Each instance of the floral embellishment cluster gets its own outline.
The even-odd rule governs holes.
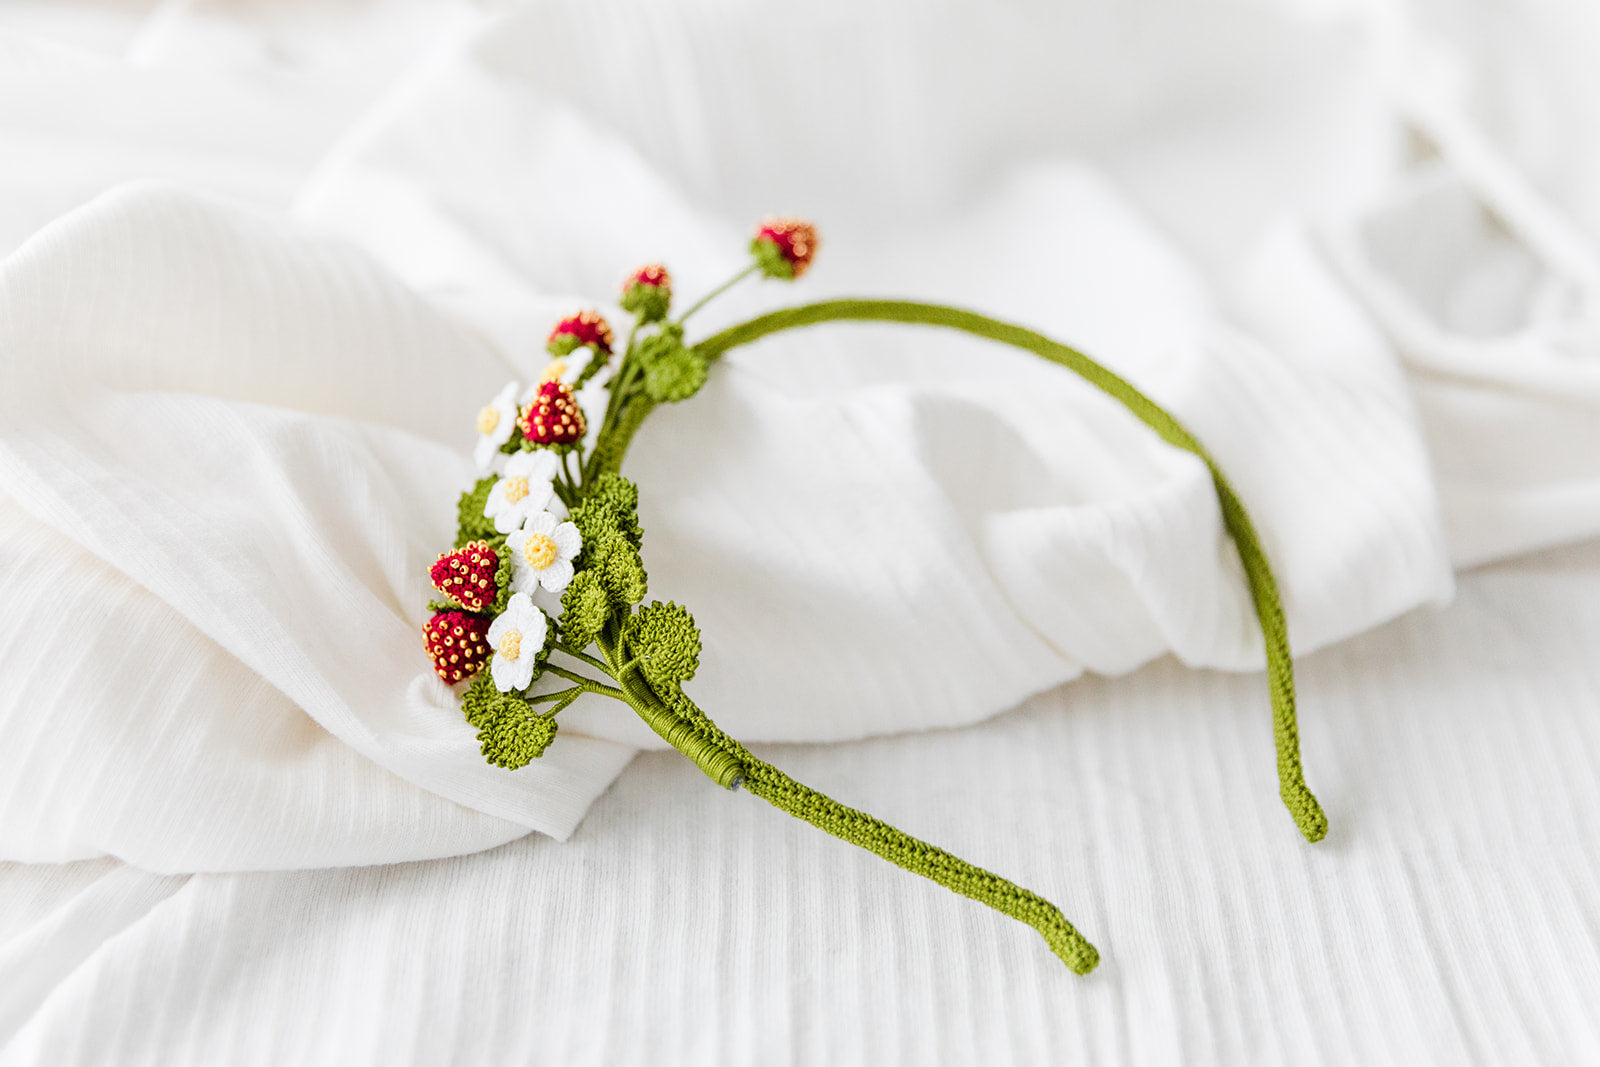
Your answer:
[[[833,300],[773,311],[690,344],[684,323],[711,299],[751,275],[791,281],[809,271],[819,245],[815,228],[800,219],[772,219],[756,228],[745,268],[673,318],[673,279],[660,263],[640,267],[623,279],[619,306],[634,319],[622,345],[599,311],[582,311],[558,322],[546,341],[550,361],[532,384],[508,383],[476,414],[478,479],[458,499],[456,541],[428,570],[441,599],[431,602],[423,643],[440,680],[459,688],[461,710],[489,764],[515,770],[542,756],[557,736],[557,715],[584,696],[618,700],[720,786],[741,788],[791,815],[1034,927],[1061,961],[1080,974],[1095,969],[1099,954],[1049,901],[793,780],[721,730],[683,691],[700,666],[702,637],[689,611],[676,603],[647,602],[638,488],[619,473],[633,435],[657,405],[688,400],[706,384],[713,362],[730,349],[782,330],[841,319],[944,327],[1023,349],[1073,371],[1120,402],[1168,443],[1196,454],[1212,471],[1224,524],[1238,549],[1265,640],[1280,794],[1307,840],[1321,840],[1328,823],[1302,774],[1287,631],[1274,578],[1244,509],[1208,453],[1172,416],[1126,381],[1077,350],[1016,325],[957,308],[899,300]]]
[[[477,414],[475,456],[480,478],[459,500],[457,547],[439,556],[429,574],[440,597],[424,630],[426,649],[440,678],[450,684],[471,683],[461,698],[487,760],[501,767],[516,768],[541,755],[556,734],[555,716],[585,692],[627,699],[630,684],[666,692],[695,673],[700,641],[689,612],[676,605],[641,605],[647,589],[635,487],[615,471],[634,429],[653,405],[691,397],[707,380],[708,360],[683,341],[683,322],[702,302],[671,322],[672,277],[664,266],[651,263],[630,273],[622,283],[620,305],[635,318],[619,360],[613,328],[599,311],[583,310],[558,321],[545,342],[550,360],[534,383],[507,382]],[[734,281],[755,272],[792,279],[804,271],[816,246],[815,231],[804,222],[765,223],[754,237],[752,262]],[[787,266],[776,272],[763,264],[773,254]]]

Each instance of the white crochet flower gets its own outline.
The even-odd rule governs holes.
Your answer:
[[[541,584],[548,592],[559,593],[565,589],[572,579],[574,572],[572,561],[583,545],[577,526],[570,522],[559,522],[556,516],[547,511],[532,515],[520,530],[513,531],[507,538],[506,545],[512,560],[511,588],[515,592],[532,594]]]
[[[480,472],[487,474],[495,468],[500,447],[510,439],[515,428],[518,411],[516,403],[520,383],[512,380],[478,413],[477,424],[479,439],[475,448],[474,457]]]
[[[553,481],[557,473],[559,461],[553,452],[541,449],[528,452],[518,452],[509,458],[501,477],[492,487],[486,499],[484,516],[493,520],[495,529],[503,535],[520,528],[529,516],[541,512],[554,496]]]
[[[525,690],[532,682],[539,654],[543,650],[550,621],[525,593],[516,593],[510,598],[506,610],[491,623],[487,633],[487,640],[493,651],[490,667],[491,679],[498,690],[504,692]]]

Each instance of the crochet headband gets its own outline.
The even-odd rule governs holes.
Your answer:
[[[539,382],[525,390],[511,382],[477,414],[477,458],[482,477],[460,497],[456,546],[433,563],[430,576],[442,599],[432,602],[424,642],[439,677],[460,689],[462,709],[490,763],[516,769],[539,757],[556,737],[558,715],[583,694],[603,695],[624,704],[721,787],[747,791],[814,826],[1034,927],[1068,968],[1083,975],[1097,966],[1099,953],[1048,900],[811,789],[758,758],[717,726],[684,691],[699,665],[700,634],[687,607],[646,599],[637,487],[619,474],[632,437],[655,407],[692,398],[725,352],[784,330],[838,321],[903,323],[956,330],[1023,349],[1072,371],[1125,406],[1163,440],[1202,459],[1211,473],[1224,523],[1242,562],[1265,643],[1281,798],[1307,841],[1317,842],[1327,834],[1326,817],[1304,781],[1300,760],[1292,663],[1285,620],[1272,571],[1246,511],[1213,458],[1174,417],[1122,378],[1077,350],[1021,327],[953,307],[896,300],[833,300],[774,311],[689,344],[684,322],[711,299],[752,274],[792,281],[808,269],[819,244],[813,226],[796,220],[771,220],[751,240],[751,264],[673,320],[671,277],[659,264],[640,268],[625,281],[620,305],[636,317],[618,357],[615,337],[605,320],[590,310],[560,321],[548,339],[551,361]]]

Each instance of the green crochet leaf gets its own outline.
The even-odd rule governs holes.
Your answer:
[[[613,604],[623,608],[638,604],[647,593],[647,578],[638,550],[623,539],[614,535],[605,548],[605,553],[597,562],[597,568],[601,581]]]
[[[558,727],[554,717],[547,718],[535,713],[524,703],[525,714],[504,716],[478,734],[481,750],[488,763],[509,769],[517,769],[542,756],[556,735]]]
[[[562,596],[563,611],[560,622],[560,629],[568,647],[582,651],[597,639],[610,615],[612,607],[610,596],[596,571],[588,570],[576,574]]]
[[[529,707],[519,695],[499,692],[493,683],[486,665],[473,679],[462,698],[462,709],[469,724],[481,729],[498,720],[502,715],[517,710],[516,706]]]
[[[570,519],[578,528],[583,546],[574,564],[579,571],[596,566],[607,557],[613,542],[620,542],[636,554],[642,543],[642,531],[637,518],[637,487],[619,475],[609,473],[600,476],[587,491],[584,501],[572,511]]]
[[[782,280],[792,280],[794,276],[793,266],[785,256],[777,243],[771,239],[758,236],[751,241],[750,252],[757,262],[763,274],[769,277]]]
[[[657,692],[671,692],[693,677],[697,669],[701,645],[700,635],[691,615],[685,608],[674,603],[656,601],[632,614],[624,628],[624,643],[629,657],[637,660],[638,670]]]
[[[635,548],[642,546],[642,530],[637,518],[638,488],[631,481],[615,473],[604,473],[586,490],[584,501],[572,514],[571,519],[578,527],[586,547],[603,543],[609,533],[618,533]],[[584,556],[580,555],[579,566],[583,566]]]
[[[639,343],[638,357],[644,372],[643,382],[646,394],[656,402],[678,402],[693,396],[706,382],[709,364],[703,355],[683,343],[681,327],[671,326]]]
[[[487,763],[511,769],[521,767],[542,755],[557,733],[557,725],[554,719],[540,716],[527,701],[517,694],[498,692],[486,667],[473,680],[462,701],[463,711],[468,722],[479,729],[477,738]]]
[[[619,475],[608,473],[600,476],[587,492],[583,503],[573,510],[570,518],[578,528],[584,545],[575,563],[579,572],[592,571],[614,606],[630,606],[642,600],[647,590],[647,579],[639,554],[643,534],[637,519],[638,487]]]
[[[604,549],[611,541],[623,539],[614,519],[605,509],[596,507],[587,502],[571,510],[569,518],[578,529],[582,544],[574,565],[577,570],[582,571],[594,565],[596,560],[604,555]]]
[[[497,479],[491,475],[478,481],[472,489],[462,493],[458,505],[458,532],[454,547],[459,548],[474,540],[486,540],[493,541],[501,537],[495,529],[492,519],[486,518],[483,514],[488,495]]]
[[[578,574],[592,574],[599,587],[606,594],[611,605],[619,607],[629,607],[641,601],[647,591],[647,576],[638,552],[626,539],[614,532],[601,534],[598,543],[587,541],[585,549],[587,567]]]

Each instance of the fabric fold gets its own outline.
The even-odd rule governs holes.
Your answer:
[[[474,336],[439,318],[355,253],[285,233],[264,218],[166,191],[137,189],[109,195],[37,236],[0,270],[0,346],[6,350],[0,492],[51,531],[22,541],[9,564],[19,583],[43,585],[31,612],[7,618],[8,670],[41,684],[6,687],[10,716],[34,743],[5,750],[16,765],[3,825],[18,858],[61,860],[108,852],[159,871],[383,862],[475,851],[535,828],[563,837],[633,753],[629,747],[575,736],[552,758],[513,776],[483,764],[472,731],[419,650],[428,561],[449,538],[451,503],[472,469],[464,456],[425,437],[439,427],[430,405],[467,379],[501,376],[494,356]],[[162,619],[165,630],[124,633],[95,624],[121,598],[128,621]],[[103,562],[118,580],[111,589],[91,577]],[[129,763],[116,756],[130,742],[147,758]],[[329,752],[321,728],[351,750]]]

